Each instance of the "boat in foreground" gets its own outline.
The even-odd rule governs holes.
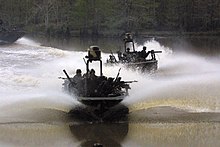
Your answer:
[[[120,68],[117,75],[115,78],[111,77],[107,77],[103,75],[102,71],[102,67],[101,52],[98,46],[91,46],[88,51],[88,56],[86,56],[87,61],[85,61],[86,63],[86,73],[82,76],[81,69],[77,69],[76,71],[76,75],[72,78],[70,78],[70,77],[65,70],[62,71],[66,74],[66,78],[64,78],[63,89],[73,96],[75,96],[78,101],[84,104],[88,107],[91,107],[95,109],[93,110],[98,110],[101,114],[107,111],[121,102],[127,95],[128,97],[128,91],[130,88],[129,83],[135,82],[137,81],[122,81],[120,76],[119,78],[120,70]],[[91,62],[99,62],[100,64],[100,75],[96,77],[94,69],[90,69],[89,66]]]

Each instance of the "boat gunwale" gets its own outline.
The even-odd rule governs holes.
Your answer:
[[[85,101],[89,100],[90,102],[92,100],[93,101],[108,100],[108,101],[123,100],[126,96],[127,95],[123,95],[114,97],[113,96],[109,97],[78,97],[77,100],[81,100],[80,101],[82,100]]]

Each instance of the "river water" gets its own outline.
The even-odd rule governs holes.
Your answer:
[[[199,46],[199,49],[193,46],[185,39],[184,42],[169,44],[173,41],[151,39],[146,41],[142,41],[136,44],[137,50],[141,50],[143,45],[147,46],[147,49],[162,50],[162,54],[157,55],[159,62],[159,70],[152,74],[135,71],[122,67],[120,74],[123,80],[137,80],[137,83],[132,83],[129,96],[121,103],[129,108],[128,120],[109,123],[91,123],[76,121],[67,117],[67,113],[72,109],[81,105],[72,97],[66,94],[62,90],[62,80],[57,78],[65,76],[62,71],[64,68],[70,75],[74,75],[76,69],[80,67],[84,73],[86,69],[83,58],[87,54],[85,45],[75,45],[67,46],[47,47],[33,40],[26,38],[22,38],[14,44],[10,45],[0,46],[0,146],[84,146],[89,147],[96,143],[100,143],[104,146],[120,147],[121,146],[131,147],[135,146],[139,147],[152,146],[196,146],[200,147],[213,146],[219,146],[220,142],[220,67],[220,49],[218,45],[213,49],[213,42],[206,46]],[[120,66],[104,66],[103,71],[104,75],[115,77]],[[116,43],[111,43],[107,50],[103,50],[102,58],[104,63],[109,55],[105,52],[115,51],[120,46],[118,42]],[[91,41],[87,45],[93,45]],[[102,49],[105,46],[100,43]],[[98,64],[93,67],[97,68]],[[204,41],[201,40],[201,45]]]

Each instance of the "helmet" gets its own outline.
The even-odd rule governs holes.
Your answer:
[[[95,70],[93,69],[91,69],[90,73],[95,73]]]
[[[77,69],[76,72],[77,74],[81,74],[81,69]]]

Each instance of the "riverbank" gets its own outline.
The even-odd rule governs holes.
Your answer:
[[[137,35],[140,37],[203,37],[216,36],[220,36],[220,31],[216,31],[202,32],[190,32],[174,31],[149,31],[145,32],[142,32]]]
[[[207,55],[214,55],[219,53],[219,48],[220,44],[219,37],[214,33],[200,33],[203,35],[199,35],[199,33],[195,34],[191,33],[186,33],[181,35],[170,32],[165,32],[161,33],[155,32],[144,32],[141,34],[134,34],[133,37],[137,45],[144,45],[146,42],[154,40],[156,41],[162,46],[173,49],[174,50],[180,50],[184,48],[184,50],[196,51],[197,53]],[[48,37],[42,34],[28,34],[30,35],[26,35],[26,37],[39,43],[44,46],[46,46],[58,48],[65,50],[83,51],[87,49],[89,46],[93,45],[97,45],[103,50],[101,51],[109,53],[112,52],[117,52],[118,50],[122,50],[124,49],[124,45],[123,41],[124,35],[107,36],[103,37],[93,37],[89,36],[85,37],[73,37],[73,36],[69,38],[53,37]]]
[[[156,31],[152,30],[132,31],[128,31],[126,32],[122,30],[111,30],[94,32],[90,31],[85,31],[87,32],[80,30],[72,30],[67,27],[68,28],[48,28],[47,30],[40,28],[35,30],[27,31],[27,35],[28,34],[32,36],[37,36],[47,38],[48,38],[69,39],[73,37],[88,38],[120,38],[124,37],[124,34],[128,32],[130,32],[134,37],[142,38],[146,38],[165,37],[199,37],[220,36],[220,30],[212,31],[189,32],[183,31]]]

